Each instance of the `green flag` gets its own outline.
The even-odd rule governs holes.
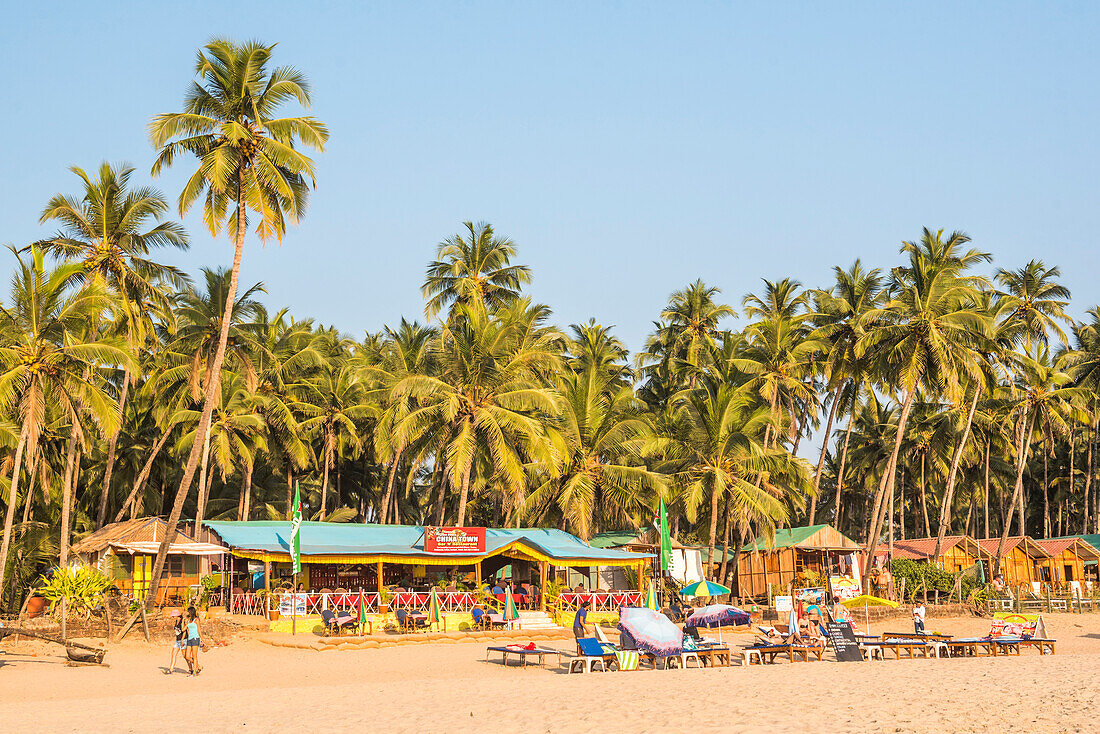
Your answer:
[[[296,481],[295,486],[294,509],[291,521],[291,542],[290,552],[293,562],[293,572],[296,574],[301,572],[300,532],[302,520],[302,505],[299,487]]]
[[[671,562],[671,540],[669,530],[666,504],[661,499],[659,509],[659,523],[661,554],[661,571],[666,572],[670,570]]]

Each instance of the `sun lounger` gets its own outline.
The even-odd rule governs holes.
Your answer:
[[[568,673],[580,672],[585,673],[594,672],[597,663],[604,672],[610,670],[610,664],[617,663],[615,652],[608,652],[597,638],[580,638],[576,641],[580,653],[569,660]]]
[[[506,645],[504,646],[491,646],[487,648],[486,658],[487,663],[490,653],[497,652],[502,653],[502,664],[507,667],[509,654],[515,656],[522,660],[523,667],[527,667],[528,657],[537,657],[537,663],[540,667],[544,667],[546,655],[557,655],[559,663],[563,651],[550,648],[531,647],[519,645]]]
[[[752,664],[754,660],[759,664],[774,663],[777,656],[786,654],[789,662],[809,662],[810,654],[820,661],[824,653],[824,647],[795,644],[760,644],[742,648],[743,665],[747,666]]]
[[[889,651],[895,653],[895,659],[908,658],[920,658],[937,657],[941,648],[935,643],[916,637],[884,637],[881,646],[884,652]]]
[[[1029,647],[1037,649],[1041,655],[1050,654],[1055,654],[1056,640],[1047,638],[992,637],[990,641],[997,655],[1020,655],[1022,648]]]

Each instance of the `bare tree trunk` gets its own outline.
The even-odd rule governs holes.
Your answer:
[[[106,520],[110,486],[115,458],[118,438],[121,431],[125,416],[125,410],[130,382],[130,369],[126,367],[123,374],[123,382],[119,402],[120,427],[110,435],[97,517],[96,528],[102,527]]]
[[[954,451],[942,502],[938,528],[938,533],[933,558],[938,560],[942,547],[943,539],[950,528],[951,520],[951,510],[957,473],[963,452],[969,436],[973,419],[981,392],[980,388],[975,387],[975,391],[968,414],[963,434]],[[973,493],[967,516],[973,507]]]
[[[179,519],[198,465],[201,451],[200,443],[204,443],[209,429],[228,339],[238,283],[244,238],[247,226],[244,199],[243,173],[238,171],[237,223],[233,263],[217,347],[211,367],[211,378],[207,381],[202,412],[199,420],[195,442],[190,453],[168,518],[165,536],[157,552],[145,606],[150,609],[154,605],[171,539],[176,535]]]
[[[157,456],[167,441],[171,432],[170,429],[164,431],[154,446],[134,483],[134,486],[115,517],[113,522],[118,522],[122,520],[126,512],[127,506],[135,500],[148,478],[150,474]]]
[[[14,520],[22,460],[29,433],[29,424],[25,421],[21,429],[15,455],[8,497],[2,540],[0,544],[0,582],[5,578],[11,536]]]
[[[201,469],[196,512],[195,524],[196,532],[205,518],[205,510],[208,497],[208,493],[212,478],[212,474],[209,469],[209,464],[210,434],[208,432],[205,438],[201,462]]]
[[[399,448],[395,453],[390,465],[385,492],[380,505],[381,516],[379,522],[386,525],[389,516],[389,504],[393,493],[394,481],[402,452]]]
[[[921,508],[925,532],[925,537],[931,537],[928,509],[925,486],[926,480],[926,462],[927,452],[923,450],[921,454],[920,471],[920,485],[919,489]]]
[[[886,501],[888,494],[892,496],[895,482],[895,475],[898,457],[904,436],[906,424],[915,398],[915,389],[911,389],[906,394],[899,420],[894,446],[876,493],[875,504],[870,528],[866,539],[863,574],[864,586],[869,577],[874,557],[874,552],[887,508]]]
[[[66,453],[66,462],[62,484],[61,526],[59,552],[59,566],[65,569],[68,565],[69,526],[71,521],[72,485],[77,439],[79,428],[74,418],[71,428]]]
[[[286,511],[287,519],[291,518],[294,510],[293,506],[293,500],[294,478],[293,470],[288,457],[287,476],[287,490]]]
[[[462,476],[456,525],[462,527],[465,522],[465,515],[468,497],[473,460],[472,452],[470,456],[467,460]]]
[[[808,520],[808,525],[814,525],[815,521],[818,492],[820,485],[820,481],[827,452],[831,430],[839,400],[839,389],[833,393],[833,400],[829,411],[820,454],[815,473],[813,493]]]
[[[990,499],[989,488],[989,475],[990,461],[991,439],[987,439],[985,446],[984,475],[984,492],[983,501],[984,523],[984,539],[990,538],[989,513],[989,503]]]
[[[445,511],[446,494],[446,490],[449,480],[449,473],[445,469],[445,464],[437,455],[436,460],[436,465],[433,470],[433,476],[438,477],[437,481],[433,481],[433,487],[438,486],[437,494],[434,506],[433,516],[435,525],[442,525]]]
[[[1023,481],[1023,475],[1030,447],[1032,429],[1034,421],[1034,415],[1028,416],[1028,410],[1025,406],[1024,414],[1020,420],[1022,426],[1026,421],[1026,427],[1020,430],[1017,445],[1018,454],[1017,459],[1017,474],[1013,494],[1008,507],[1013,508],[1022,493]],[[1006,518],[995,557],[998,567],[1003,554],[1005,545],[1011,531],[1012,519],[1010,510]],[[1021,535],[1025,534],[1022,523],[1021,516]]]
[[[31,456],[28,474],[28,485],[21,522],[25,526],[30,517],[33,501],[33,495],[35,487],[36,471],[38,468],[39,456]]]
[[[1049,480],[1048,467],[1049,447],[1045,438],[1043,444],[1043,494],[1044,512],[1043,537],[1048,539],[1051,535],[1051,525],[1049,495]]]
[[[729,553],[731,522],[732,509],[730,497],[727,495],[724,507],[723,555],[718,576],[718,582],[723,583],[726,577],[727,563]]]
[[[252,478],[253,466],[251,462],[246,462],[243,472],[244,474],[242,500],[243,503],[241,519],[248,522],[250,515]]]
[[[1091,504],[1090,503],[1093,466],[1093,437],[1094,423],[1090,415],[1087,434],[1086,451],[1086,477],[1083,492],[1084,493],[1082,527],[1081,534],[1088,534]]]
[[[854,410],[849,419],[845,434],[845,439],[840,464],[837,475],[837,482],[835,504],[835,516],[834,521],[838,530],[842,532],[841,523],[842,495],[844,487],[846,465],[850,436],[855,419]]]
[[[331,462],[331,437],[326,433],[325,442],[323,464],[323,477],[320,520],[324,521],[328,513],[328,508],[327,501],[329,474]]]

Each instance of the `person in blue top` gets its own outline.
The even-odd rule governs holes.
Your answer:
[[[187,610],[185,627],[186,633],[186,645],[184,656],[189,668],[189,675],[196,676],[200,673],[202,668],[198,661],[198,653],[202,644],[197,611],[194,606],[190,606]]]
[[[590,602],[584,600],[580,605],[576,613],[573,626],[573,631],[576,639],[580,639],[589,636],[589,632],[591,625],[587,625],[587,616]]]

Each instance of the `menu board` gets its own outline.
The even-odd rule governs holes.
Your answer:
[[[846,662],[863,661],[863,656],[851,626],[848,621],[830,621],[825,624],[828,641],[832,646],[838,661]]]
[[[425,527],[424,550],[430,553],[484,553],[486,549],[486,527]]]
[[[280,617],[306,616],[307,602],[307,594],[303,593],[285,593],[280,596],[279,603]]]

